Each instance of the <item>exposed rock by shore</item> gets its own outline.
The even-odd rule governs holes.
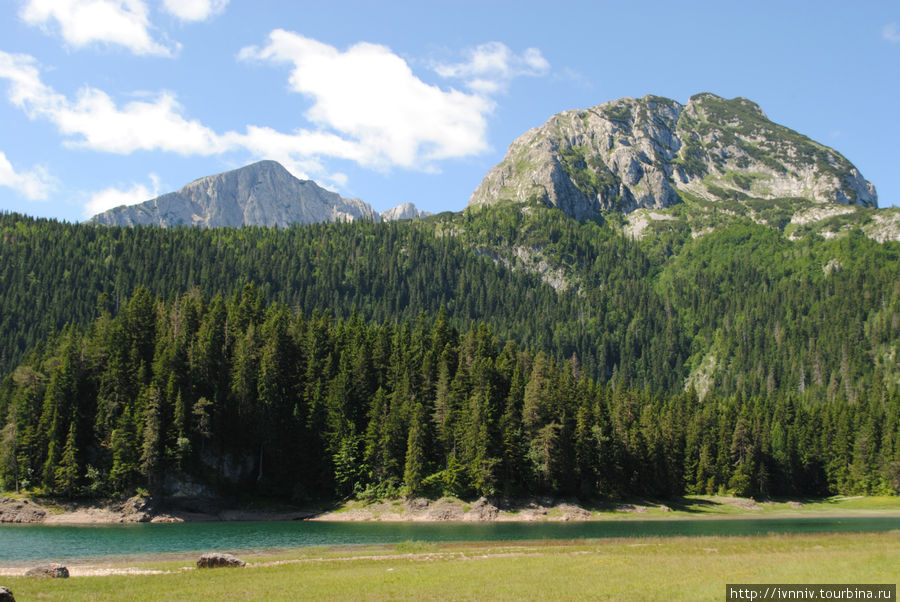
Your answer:
[[[31,499],[0,498],[0,523],[83,524],[118,523],[139,523],[143,522],[162,523],[230,521],[273,521],[304,520],[318,513],[312,510],[270,511],[231,509],[222,509],[218,503],[195,501],[186,504],[181,501],[170,504],[157,504],[148,498],[135,496],[126,500],[91,505],[68,503],[54,504],[52,510]]]
[[[69,572],[67,567],[56,563],[46,564],[35,567],[28,570],[24,573],[24,577],[41,578],[60,578],[64,579],[69,577]]]
[[[566,521],[589,520],[593,518],[592,512],[585,508],[572,502],[556,500],[551,498],[535,498],[524,500],[513,500],[505,498],[490,499],[483,497],[471,503],[452,498],[430,500],[422,498],[386,501],[363,505],[349,504],[342,508],[316,516],[311,520],[332,521],[378,521],[385,522],[398,521],[424,522],[443,521],[483,522],[496,521]]]
[[[6,498],[0,497],[0,523],[30,523],[43,522],[48,514],[44,508],[37,504],[27,499],[22,499]]]
[[[332,511],[322,512],[311,510],[273,511],[237,509],[222,509],[220,504],[206,500],[172,505],[156,504],[145,498],[133,497],[128,500],[100,505],[86,505],[64,504],[50,511],[34,501],[8,498],[0,501],[0,522],[59,524],[124,523],[150,522],[155,523],[229,521],[260,521],[313,520],[344,521],[403,521],[426,522],[455,521],[477,522],[498,521],[557,521],[590,520],[593,513],[573,502],[542,498],[523,500],[481,498],[473,502],[466,502],[455,498],[394,500],[367,504],[352,502]],[[615,511],[628,512],[646,512],[646,507],[629,505],[618,506]]]
[[[251,509],[227,507],[235,503],[213,497],[155,500],[135,496],[123,501],[110,502],[103,505],[81,505],[57,502],[46,507],[33,500],[0,497],[0,523],[82,524],[147,522],[158,523],[230,521],[292,521],[296,520],[398,522],[580,521],[637,518],[642,520],[682,518],[755,517],[764,512],[768,516],[789,516],[801,512],[808,515],[810,511],[806,504],[796,501],[757,501],[753,499],[725,496],[708,496],[667,500],[665,504],[659,501],[599,501],[593,504],[584,504],[576,500],[545,497],[518,498],[484,497],[471,501],[449,498],[432,499],[420,498],[398,499],[373,502],[347,501],[326,510],[311,507],[306,509],[294,508]],[[843,510],[820,508],[813,511],[819,515],[841,514]]]

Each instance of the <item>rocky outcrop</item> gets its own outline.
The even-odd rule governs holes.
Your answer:
[[[480,522],[496,520],[499,513],[499,509],[485,497],[481,497],[473,503],[468,511],[464,516],[464,520],[469,521],[476,521]]]
[[[286,227],[291,225],[323,222],[352,221],[360,219],[380,220],[378,213],[360,199],[348,199],[322,188],[312,181],[297,179],[278,163],[273,161],[261,161],[236,170],[196,180],[176,192],[166,194],[137,205],[118,207],[96,215],[89,221],[100,224],[122,226],[149,225],[164,226],[232,227],[251,226]]]
[[[68,578],[70,574],[66,566],[55,563],[40,565],[25,572],[24,576],[38,578]]]
[[[47,515],[47,511],[39,505],[26,499],[0,498],[0,523],[33,523],[42,522]]]
[[[383,221],[389,221],[406,220],[426,217],[432,215],[432,213],[424,210],[418,210],[413,203],[408,202],[387,210],[380,214]]]
[[[215,553],[205,553],[197,560],[197,567],[201,568],[243,567],[247,564],[242,560],[230,554],[214,552]]]
[[[611,209],[628,213],[640,208],[663,209],[689,198],[702,202],[745,202],[803,198],[818,203],[835,203],[877,207],[876,190],[849,161],[835,151],[770,120],[756,104],[744,98],[728,100],[706,93],[693,96],[686,105],[661,97],[625,98],[584,110],[569,111],[553,116],[545,125],[528,131],[510,145],[505,159],[489,172],[469,200],[469,207],[506,202],[541,202],[560,208],[570,216],[583,219]]]

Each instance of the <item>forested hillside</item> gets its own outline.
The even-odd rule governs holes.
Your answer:
[[[413,492],[656,495],[727,490],[754,495],[889,492],[900,490],[900,243],[877,243],[856,230],[828,240],[813,234],[791,241],[777,231],[737,217],[699,238],[675,224],[636,241],[623,234],[615,219],[581,222],[539,205],[510,205],[401,223],[320,224],[286,229],[110,228],[0,215],[0,346],[4,379],[0,388],[0,474],[7,489],[24,483],[66,495],[123,492],[137,486],[162,492],[191,477],[216,490],[242,490],[297,498]]]
[[[392,223],[317,224],[283,230],[254,228],[201,230],[196,229],[118,228],[66,224],[11,215],[2,217],[0,340],[6,371],[17,363],[23,351],[70,322],[84,325],[104,308],[115,314],[136,288],[144,285],[155,295],[166,297],[196,288],[209,298],[219,292],[228,295],[254,282],[267,302],[278,301],[307,312],[327,310],[345,318],[355,311],[369,321],[398,321],[445,308],[450,319],[464,329],[476,320],[486,320],[503,338],[513,338],[564,359],[576,353],[592,374],[625,365],[629,374],[661,390],[681,386],[680,365],[688,344],[674,332],[665,337],[664,308],[649,279],[650,263],[638,246],[611,230],[585,227],[553,210],[530,218],[511,208],[498,214],[450,215],[431,221]],[[553,262],[598,264],[595,272],[603,278],[580,290],[557,291],[534,273],[509,268],[495,258],[520,242],[531,247],[553,246]],[[591,304],[584,303],[583,292],[591,291]],[[671,366],[673,370],[659,371],[650,366]]]
[[[562,360],[576,355],[587,374],[604,382],[615,375],[627,384],[667,393],[682,389],[689,376],[699,389],[748,395],[813,391],[834,397],[839,388],[848,400],[865,391],[876,376],[890,387],[900,385],[897,357],[900,340],[900,244],[872,242],[857,232],[829,240],[813,235],[791,242],[769,228],[742,220],[695,239],[686,231],[664,231],[635,242],[611,226],[571,220],[559,212],[536,206],[524,211],[512,206],[399,223],[320,224],[286,229],[214,229],[104,228],[5,215],[0,218],[0,368],[7,372],[21,360],[25,351],[68,323],[85,325],[103,309],[115,314],[138,286],[146,286],[154,296],[167,297],[197,288],[208,299],[218,293],[230,295],[248,283],[256,284],[266,303],[281,302],[306,313],[329,311],[338,318],[356,312],[365,320],[398,322],[445,308],[449,321],[462,330],[478,320],[487,322],[502,339],[510,338]]]
[[[852,403],[790,395],[697,398],[693,391],[667,395],[597,384],[586,376],[575,359],[563,362],[499,340],[483,322],[460,334],[448,324],[444,313],[397,324],[368,324],[356,315],[335,322],[330,314],[299,315],[283,304],[264,305],[260,292],[250,285],[227,299],[217,296],[209,302],[195,291],[160,302],[141,287],[115,318],[105,311],[84,330],[69,328],[17,370],[4,386],[0,414],[9,414],[0,447],[0,476],[5,487],[37,487],[61,495],[105,495],[142,487],[155,492],[173,491],[192,481],[220,491],[275,495],[295,499],[406,494],[507,495],[544,493],[593,497],[630,494],[660,496],[730,490],[741,495],[802,495],[895,492],[900,484],[900,395],[877,385]]]

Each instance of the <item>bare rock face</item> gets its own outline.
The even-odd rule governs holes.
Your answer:
[[[216,553],[205,553],[198,559],[197,564],[197,568],[243,567],[247,564],[242,560],[228,553]]]
[[[0,602],[15,602],[15,599],[13,595],[12,591],[5,587],[0,586]]]
[[[429,506],[426,516],[427,520],[440,521],[459,521],[464,519],[464,513],[460,505],[443,499],[435,502]]]
[[[360,219],[380,220],[378,213],[360,199],[346,199],[336,193],[325,190],[312,181],[297,179],[278,163],[273,161],[262,161],[236,170],[196,180],[176,192],[169,193],[137,205],[118,207],[96,215],[90,221],[94,223],[119,226],[149,225],[164,226],[232,227],[251,226],[286,227],[291,225],[323,222],[352,221]]]
[[[34,523],[43,522],[48,512],[39,505],[26,499],[0,498],[0,523]]]
[[[56,563],[41,565],[28,570],[25,574],[26,577],[45,578],[69,578],[69,572],[67,567]]]
[[[489,172],[469,200],[469,207],[506,202],[542,202],[560,209],[579,220],[611,209],[628,214],[637,209],[670,207],[688,195],[701,201],[734,202],[802,198],[819,203],[839,203],[877,208],[876,190],[849,161],[834,150],[770,121],[756,104],[744,98],[727,100],[706,92],[692,97],[686,106],[663,97],[624,98],[584,110],[567,111],[554,116],[543,126],[530,130],[511,144],[504,160]]]
[[[500,510],[485,497],[481,497],[472,504],[470,510],[464,515],[464,520],[469,521],[491,521],[496,519]]]
[[[418,210],[413,203],[408,202],[387,210],[381,213],[381,220],[386,221],[408,220],[425,217],[433,214],[423,210]]]

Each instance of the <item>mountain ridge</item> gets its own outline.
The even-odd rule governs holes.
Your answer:
[[[322,222],[351,221],[362,219],[381,221],[382,216],[368,204],[357,198],[345,198],[334,192],[326,190],[313,181],[297,179],[276,161],[264,160],[233,170],[196,179],[175,192],[170,192],[136,205],[117,207],[93,216],[89,221],[93,223],[118,226],[151,225],[166,227],[180,226],[215,227],[265,226],[285,228],[293,224],[306,224]],[[406,203],[385,212],[389,219],[409,219],[427,214],[416,209],[412,203]]]
[[[469,199],[469,207],[505,202],[541,202],[558,207],[575,219],[589,218],[611,210],[627,214],[639,209],[665,209],[692,197],[703,201],[805,199],[812,202],[877,207],[877,194],[873,185],[862,177],[858,169],[838,152],[768,119],[758,104],[744,98],[724,99],[708,92],[693,96],[685,106],[673,100],[653,95],[615,100],[584,110],[570,110],[552,116],[544,125],[530,130],[514,140],[502,162],[491,169]]]

